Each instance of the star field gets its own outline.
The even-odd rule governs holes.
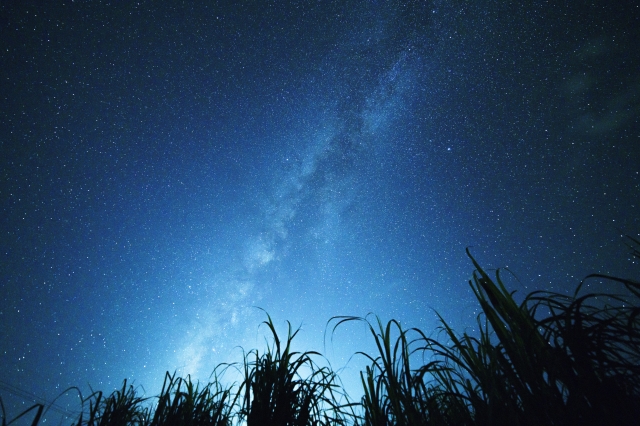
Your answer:
[[[301,349],[322,351],[336,369],[345,366],[353,353],[372,347],[365,330],[347,326],[325,341],[325,325],[333,315],[375,315],[432,331],[437,325],[436,310],[458,330],[472,329],[479,311],[467,283],[474,269],[464,250],[467,246],[485,268],[509,267],[509,287],[521,294],[541,289],[570,293],[585,275],[595,272],[638,277],[621,235],[640,233],[640,102],[639,9],[636,5],[578,1],[568,5],[478,2],[244,2],[75,2],[0,4],[0,366],[0,396],[17,411],[26,398],[6,392],[8,384],[50,401],[70,385],[112,391],[127,377],[156,395],[166,370],[206,380],[217,363],[239,361],[241,349],[262,348],[263,308],[285,332],[285,320],[303,328],[297,339]],[[359,360],[354,359],[343,374],[347,390],[357,393]],[[70,411],[78,410],[71,395],[60,403]]]

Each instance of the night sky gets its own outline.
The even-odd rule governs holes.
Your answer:
[[[206,381],[217,363],[240,360],[243,348],[264,348],[264,308],[284,334],[287,320],[301,329],[295,348],[322,351],[336,369],[344,367],[352,353],[372,348],[363,326],[343,326],[324,344],[325,323],[334,315],[377,315],[431,332],[437,326],[436,310],[457,330],[472,332],[479,310],[467,283],[474,268],[464,251],[467,246],[485,268],[507,267],[514,273],[506,282],[519,295],[540,289],[571,293],[584,275],[594,272],[639,277],[622,235],[640,233],[640,8],[632,2],[600,1],[547,2],[445,1],[243,2],[78,1],[0,2],[0,394],[14,416],[20,399],[7,389],[18,388],[49,401],[71,385],[111,392],[127,378],[155,396],[167,370]],[[347,388],[355,393],[359,358],[343,372]],[[77,397],[60,403],[78,411]]]

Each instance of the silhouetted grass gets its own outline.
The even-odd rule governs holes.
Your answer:
[[[287,338],[283,345],[280,340],[270,317],[267,313],[268,320],[263,323],[268,327],[273,337],[273,345],[262,355],[255,349],[244,356],[244,380],[240,387],[243,400],[239,415],[249,426],[258,425],[321,425],[348,424],[348,406],[343,406],[341,401],[345,395],[335,373],[329,367],[321,367],[313,361],[313,357],[322,357],[319,352],[309,351],[300,353],[291,351],[291,342],[300,329],[293,332],[289,322]],[[301,370],[308,370],[305,376],[301,375]]]
[[[106,396],[100,391],[94,392],[88,399],[89,406],[88,413],[82,413],[77,423],[79,425],[96,426],[119,425],[145,425],[147,422],[147,409],[145,409],[143,404],[147,399],[138,396],[134,387],[131,385],[127,388],[127,380],[125,379],[121,388]]]
[[[363,405],[365,425],[541,425],[638,424],[640,411],[640,282],[595,274],[587,276],[571,297],[549,292],[532,292],[519,306],[505,287],[498,269],[493,280],[467,251],[476,269],[470,284],[484,313],[478,317],[479,335],[456,334],[441,317],[438,338],[429,337],[423,331],[413,328],[405,331],[395,319],[384,325],[378,320],[375,327],[366,318],[333,317],[334,329],[346,322],[365,320],[379,350],[375,357],[363,353],[372,363],[361,375],[364,389]],[[619,294],[580,293],[585,281],[596,278],[614,281],[622,285],[625,290]],[[415,369],[410,368],[410,360],[419,353],[427,362]],[[546,310],[549,315],[539,318],[539,313]],[[638,249],[633,249],[634,256],[639,257]],[[638,247],[640,242],[630,239]]]
[[[10,421],[6,421],[6,413],[4,405],[0,397],[0,408],[2,411],[2,426],[6,426],[19,420],[33,412],[34,416],[31,423],[34,426],[38,424],[45,408],[43,404],[38,403],[31,406],[19,414],[13,419]]]
[[[499,269],[492,278],[467,251],[475,270],[469,283],[483,312],[477,318],[478,334],[457,333],[440,317],[440,326],[431,337],[415,327],[404,330],[396,319],[385,323],[358,317],[334,317],[329,322],[332,330],[351,322],[365,322],[378,349],[375,355],[359,352],[371,363],[360,373],[364,394],[360,402],[349,402],[335,373],[327,366],[319,366],[320,352],[293,352],[290,345],[300,329],[292,332],[289,322],[286,340],[281,340],[269,315],[264,323],[273,338],[264,353],[254,350],[245,353],[242,364],[217,366],[209,384],[203,385],[167,373],[161,393],[157,398],[141,398],[125,379],[122,388],[107,396],[96,391],[83,402],[85,410],[73,424],[79,426],[136,425],[321,425],[588,425],[605,424],[636,425],[640,415],[640,282],[595,274],[584,278],[572,296],[548,292],[532,292],[518,305],[506,288]],[[621,286],[620,293],[582,293],[586,282],[593,279],[608,280]],[[33,415],[32,425],[39,424],[45,406],[36,404],[7,423],[2,405],[2,426]],[[235,367],[242,375],[240,383],[224,387],[219,376],[229,367]],[[630,238],[633,257],[640,258],[640,241]]]
[[[217,371],[214,371],[214,379],[202,387],[198,383],[194,384],[189,376],[185,379],[166,374],[165,381],[156,406],[152,409],[153,413],[149,424],[154,426],[169,425],[201,425],[222,426],[231,425],[238,396],[231,387],[223,387],[217,377]]]

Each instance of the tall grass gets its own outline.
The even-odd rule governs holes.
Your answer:
[[[297,352],[291,348],[299,329],[293,331],[289,322],[285,340],[280,339],[270,315],[263,323],[271,336],[264,352],[246,351],[242,364],[217,366],[209,383],[205,385],[167,373],[160,396],[145,399],[125,380],[122,387],[108,396],[96,391],[83,401],[84,412],[72,424],[79,426],[136,425],[144,426],[177,425],[365,425],[369,426],[404,425],[636,425],[640,415],[640,282],[597,274],[586,277],[571,296],[548,292],[532,292],[518,305],[506,287],[499,269],[491,277],[466,250],[475,270],[469,283],[482,310],[477,319],[478,334],[457,333],[440,317],[440,326],[430,335],[416,328],[403,329],[399,321],[340,316],[331,318],[328,324],[332,331],[350,322],[365,322],[377,348],[377,354],[358,353],[370,362],[361,375],[363,396],[360,402],[349,402],[337,376],[317,351]],[[7,422],[1,400],[2,426],[32,416],[31,425],[39,424],[45,408],[41,403],[35,405]],[[619,293],[588,293],[583,290],[591,280],[605,280],[620,286]],[[241,382],[225,386],[221,377],[228,368],[236,368],[242,375]],[[631,254],[640,259],[640,241],[630,238]]]
[[[240,386],[243,402],[238,416],[249,425],[283,425],[300,426],[313,424],[332,425],[347,425],[349,418],[348,404],[343,404],[344,393],[335,373],[327,366],[320,367],[312,358],[323,356],[315,351],[298,352],[292,351],[291,344],[299,329],[293,333],[289,322],[286,342],[281,342],[270,316],[267,314],[268,320],[264,322],[273,336],[273,345],[262,355],[255,349],[244,356],[244,380]]]
[[[164,384],[156,405],[147,411],[146,416],[150,420],[149,424],[153,426],[168,425],[199,425],[222,426],[232,425],[233,413],[238,397],[231,387],[224,387],[218,379],[217,368],[213,375],[214,380],[201,387],[199,383],[194,384],[189,376],[185,379],[176,377],[167,373]]]
[[[469,283],[482,309],[482,314],[478,317],[479,335],[456,334],[441,316],[437,339],[416,328],[404,330],[397,321],[373,324],[365,318],[349,317],[333,317],[333,329],[347,322],[365,321],[378,348],[376,357],[363,353],[372,363],[361,375],[364,392],[362,403],[365,425],[598,425],[606,424],[637,425],[640,419],[640,282],[596,274],[582,280],[572,297],[550,292],[532,292],[519,306],[507,290],[498,269],[492,279],[466,250],[476,270]],[[623,290],[619,294],[582,293],[585,282],[594,279],[603,279],[620,284]],[[420,354],[427,362],[412,370],[410,361]],[[631,239],[634,244],[633,255],[640,258],[639,240]]]

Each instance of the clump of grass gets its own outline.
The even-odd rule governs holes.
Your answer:
[[[76,425],[80,426],[82,425],[91,426],[124,425],[136,425],[143,426],[148,424],[148,410],[143,406],[147,399],[137,395],[136,389],[131,385],[127,386],[127,381],[125,378],[121,390],[116,390],[106,397],[101,391],[93,392],[87,399],[89,403],[89,408],[88,413],[81,413]],[[83,406],[85,402],[83,399]]]
[[[547,292],[532,292],[518,305],[503,283],[499,269],[492,279],[466,250],[476,270],[469,283],[482,309],[482,314],[478,317],[479,335],[456,334],[441,316],[438,336],[434,339],[415,327],[404,331],[397,320],[390,320],[385,327],[379,319],[376,327],[363,317],[333,317],[333,329],[349,321],[366,321],[378,349],[376,357],[363,353],[372,363],[361,375],[364,390],[362,419],[364,425],[541,425],[637,424],[640,412],[640,282],[601,275],[590,275],[578,287],[573,297]],[[598,278],[617,282],[624,287],[620,294],[580,294],[585,281]],[[419,354],[429,361],[414,369],[410,368],[410,361]],[[640,258],[640,252],[635,248],[633,254]],[[640,241],[630,239],[639,247]]]
[[[321,367],[312,359],[323,355],[314,351],[298,352],[292,351],[291,344],[300,329],[293,332],[289,322],[286,341],[281,343],[270,316],[262,323],[267,326],[273,337],[273,343],[262,355],[255,349],[244,356],[244,380],[240,387],[243,399],[239,417],[247,422],[247,426],[260,425],[288,426],[319,425],[340,425],[348,423],[348,413],[344,410],[350,406],[341,404],[343,393],[336,374],[329,367]]]
[[[366,367],[365,371],[360,373],[364,394],[360,405],[365,409],[359,418],[365,425],[417,425],[423,423],[425,413],[422,406],[422,402],[425,398],[426,386],[419,373],[411,368],[410,362],[415,351],[411,349],[413,341],[409,340],[408,331],[403,330],[399,322],[391,319],[385,326],[378,317],[376,327],[365,318],[348,316],[332,317],[329,323],[334,322],[333,331],[344,323],[354,321],[362,321],[367,324],[378,350],[378,356],[374,357],[364,352],[356,352],[369,359],[371,365]],[[393,342],[393,335],[398,335]]]
[[[171,375],[166,373],[162,390],[158,398],[157,404],[153,410],[153,415],[149,423],[150,426],[179,425],[189,426],[193,425],[222,426],[232,425],[233,412],[239,394],[234,394],[232,387],[224,387],[218,379],[217,368],[213,375],[214,379],[202,387],[197,383],[193,383],[190,377],[184,378],[176,378],[176,374]]]
[[[232,386],[224,387],[218,377],[216,368],[209,383],[202,386],[198,383],[194,383],[189,376],[185,378],[176,377],[176,373],[172,374],[166,373],[162,389],[157,397],[157,401],[152,407],[145,403],[153,398],[145,398],[137,396],[135,388],[131,385],[127,388],[127,380],[124,381],[122,389],[115,391],[105,398],[101,392],[95,392],[87,398],[89,402],[89,410],[84,421],[84,412],[76,422],[77,426],[112,426],[120,425],[143,426],[226,426],[232,424],[238,395],[233,392]]]

